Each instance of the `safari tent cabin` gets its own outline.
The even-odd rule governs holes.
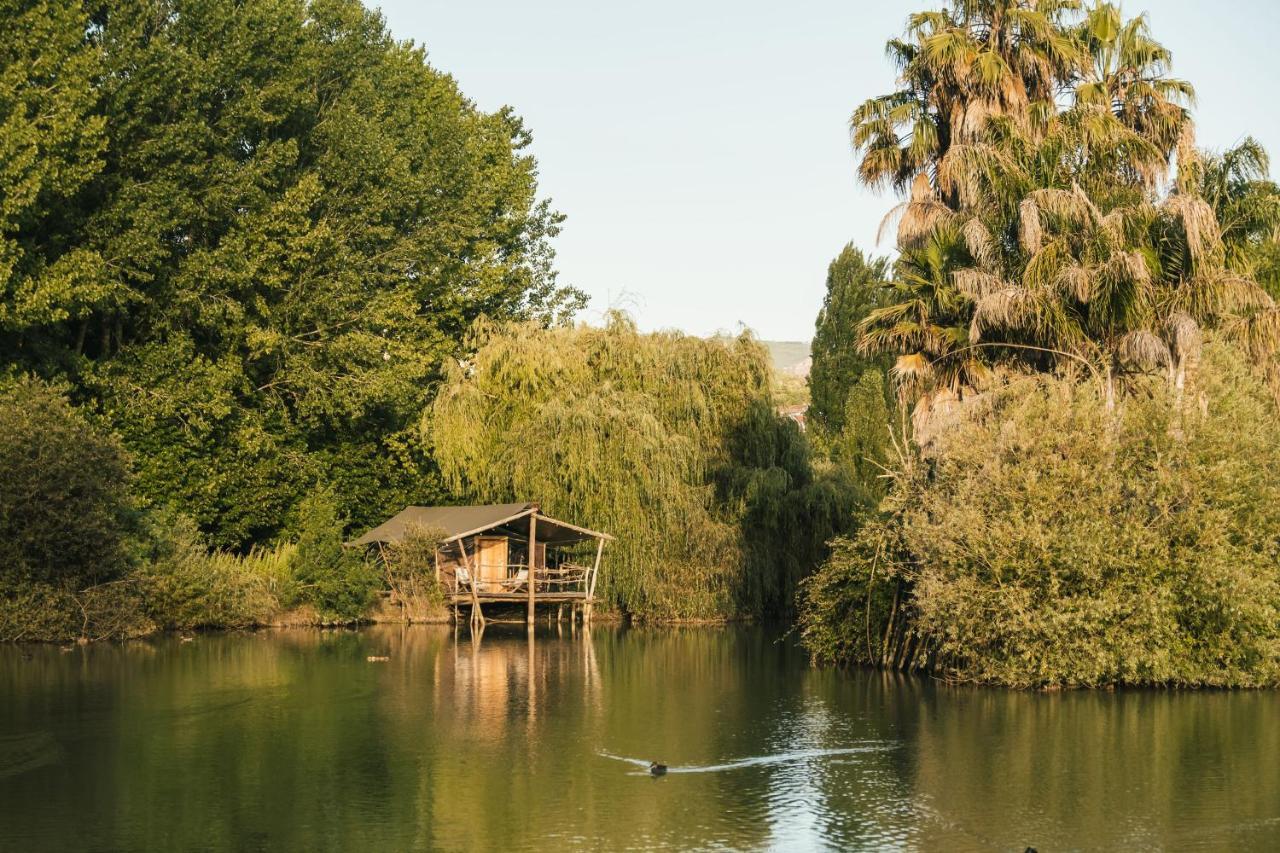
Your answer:
[[[349,544],[356,546],[379,548],[401,541],[413,529],[440,536],[435,555],[435,573],[451,605],[527,601],[531,619],[535,603],[582,603],[589,614],[605,543],[613,537],[543,515],[535,502],[477,506],[410,506]]]

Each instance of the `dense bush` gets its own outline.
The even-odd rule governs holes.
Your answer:
[[[324,620],[345,622],[354,621],[365,615],[381,585],[381,578],[371,562],[366,560],[358,552],[343,547],[343,527],[332,490],[317,488],[304,499],[300,507],[300,531],[293,561],[293,572],[299,602],[312,605]]]
[[[243,556],[209,549],[193,522],[184,516],[163,512],[153,519],[149,539],[151,551],[136,574],[149,616],[160,628],[187,629],[202,627],[247,627],[271,623],[295,597],[290,563],[297,548],[290,544],[281,544],[272,549],[252,549]]]
[[[1097,383],[1047,377],[1025,378],[993,393],[927,457],[904,460],[881,515],[836,547],[832,557],[806,587],[802,630],[806,642],[819,659],[931,667],[953,678],[1022,686],[1131,684],[1262,685],[1280,682],[1280,442],[1275,401],[1235,351],[1217,343],[1208,348],[1206,362],[1183,393],[1161,379],[1140,380],[1114,411]]]
[[[437,621],[446,615],[443,590],[437,578],[435,558],[438,545],[445,534],[438,529],[410,528],[399,542],[388,544],[381,548],[378,558],[383,569],[385,585],[391,592],[391,605],[399,609],[401,619],[408,622],[423,621]]]
[[[0,388],[0,574],[43,581],[77,583],[113,578],[126,568],[132,511],[128,460],[117,440],[95,428],[54,389],[34,379],[22,379]]]

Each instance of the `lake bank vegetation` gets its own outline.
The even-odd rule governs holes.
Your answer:
[[[1274,297],[1274,256],[1280,229],[1280,190],[1268,180],[1266,155],[1252,140],[1219,156],[1196,148],[1189,110],[1193,88],[1169,74],[1170,54],[1151,37],[1145,17],[1125,21],[1115,5],[984,0],[911,16],[905,36],[889,45],[902,88],[858,107],[850,124],[864,182],[901,190],[907,197],[893,212],[900,257],[843,334],[850,349],[893,358],[892,377],[911,429],[891,435],[886,497],[805,586],[800,630],[818,660],[935,671],[953,679],[1027,686],[1142,684],[1253,686],[1280,683],[1276,617],[1280,609],[1280,519],[1276,518],[1276,355],[1280,320]]]
[[[447,618],[429,559],[414,540],[392,550],[385,561],[372,561],[342,546],[344,527],[332,494],[319,489],[302,500],[297,537],[237,552],[214,548],[190,518],[167,509],[147,508],[133,489],[132,462],[118,440],[98,430],[55,389],[27,378],[0,391],[0,541],[4,542],[0,583],[0,640],[54,640],[124,638],[165,630],[254,627],[287,624],[343,624],[382,617],[420,622]]]
[[[437,502],[448,498],[417,436],[418,419],[435,392],[445,360],[461,353],[468,327],[478,318],[564,323],[582,303],[582,293],[556,283],[551,242],[562,219],[538,193],[528,131],[510,109],[486,114],[464,97],[451,77],[427,64],[423,48],[392,39],[379,15],[354,0],[266,1],[115,0],[93,6],[59,0],[9,9],[0,23],[0,372],[9,385],[30,376],[49,382],[65,411],[28,434],[65,420],[100,444],[104,460],[80,450],[81,470],[33,469],[39,478],[103,476],[96,493],[79,495],[99,508],[75,521],[57,515],[42,542],[0,566],[7,613],[59,613],[50,629],[5,626],[0,637],[82,634],[85,588],[100,596],[154,580],[146,621],[168,626],[257,624],[298,607],[314,608],[314,620],[355,618],[375,584],[363,562],[339,555],[342,528],[367,527],[410,502]],[[32,497],[18,494],[2,507],[8,526],[22,530]],[[7,478],[31,460],[7,454],[0,462]],[[49,607],[14,604],[29,591]]]
[[[779,386],[765,349],[750,334],[702,339],[672,332],[642,333],[628,316],[572,326],[584,295],[556,280],[552,242],[563,219],[539,193],[529,131],[511,109],[483,113],[415,46],[392,39],[380,17],[354,0],[114,0],[94,7],[58,0],[0,19],[0,271],[0,639],[92,639],[196,628],[444,618],[430,531],[372,559],[342,543],[408,505],[537,500],[550,512],[616,535],[596,595],[614,616],[656,622],[792,617],[816,661],[928,670],[952,680],[1034,687],[1121,685],[1256,686],[1280,684],[1280,366],[1280,196],[1264,150],[1252,139],[1221,153],[1198,148],[1189,110],[1194,94],[1142,17],[1126,20],[1114,4],[1051,0],[962,0],[915,15],[889,49],[899,88],[857,107],[850,126],[863,182],[901,194],[884,227],[897,235],[894,258],[876,258],[848,245],[830,264],[807,390]],[[777,410],[808,397],[807,432]]]
[[[850,515],[843,485],[813,474],[805,438],[774,412],[776,389],[756,342],[641,335],[620,316],[600,330],[567,328],[585,297],[556,280],[552,242],[563,218],[539,194],[529,132],[511,109],[483,113],[414,45],[393,40],[379,15],[354,0],[215,1],[115,0],[94,7],[60,0],[5,16],[0,35],[0,219],[0,405],[12,423],[0,478],[23,487],[0,492],[0,521],[8,538],[1,568],[0,639],[89,639],[159,630],[442,616],[438,592],[410,552],[363,559],[340,544],[406,505],[534,498],[628,538],[601,590],[614,611],[639,618],[710,620],[792,612],[796,589]],[[503,472],[511,436],[470,429],[460,401],[482,384],[512,434],[561,429],[555,455]],[[508,347],[510,370],[493,361],[513,334],[540,346],[541,368]]]
[[[478,502],[502,501],[521,494],[538,494],[547,513],[585,520],[617,537],[597,594],[604,606],[632,617],[663,621],[790,614],[797,585],[825,552],[825,541],[840,530],[851,509],[849,490],[837,479],[814,475],[807,441],[794,422],[776,413],[772,371],[767,350],[751,337],[703,339],[672,332],[641,334],[629,318],[615,313],[603,327],[547,328],[525,325],[477,328],[473,357],[453,367],[422,428],[449,488]]]

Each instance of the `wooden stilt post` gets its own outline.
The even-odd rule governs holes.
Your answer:
[[[527,589],[528,593],[527,604],[527,625],[531,632],[535,626],[535,596],[537,557],[537,512],[529,516],[528,567]]]
[[[592,614],[595,587],[598,574],[601,563],[605,540],[602,536],[598,541],[597,553],[589,582],[587,586],[583,612],[583,619],[585,624],[590,622]]]
[[[459,547],[463,558],[463,562],[470,579],[470,588],[472,604],[471,621],[473,626],[478,625],[483,627],[484,621],[483,613],[478,600],[477,583],[477,578],[469,559],[464,540],[458,540]]]

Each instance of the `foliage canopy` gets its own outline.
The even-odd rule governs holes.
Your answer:
[[[1236,348],[1211,342],[1190,401],[1156,378],[1112,411],[1100,383],[1031,376],[991,393],[982,412],[953,427],[933,455],[903,458],[882,514],[836,546],[832,559],[806,585],[802,631],[809,647],[823,659],[935,668],[953,678],[1023,686],[1161,683],[1194,686],[1254,686],[1280,683],[1280,443],[1275,400]]]
[[[69,382],[75,399],[100,410],[138,460],[139,486],[153,499],[185,508],[220,545],[240,546],[273,537],[317,478],[332,482],[356,521],[370,521],[431,487],[432,469],[411,435],[446,357],[456,352],[475,317],[558,319],[574,309],[581,295],[556,285],[549,243],[561,219],[537,194],[529,132],[512,112],[482,113],[460,93],[453,79],[429,66],[423,49],[391,39],[381,18],[354,0],[119,0],[86,6],[65,0],[16,5],[0,18],[0,361]]]
[[[614,314],[604,328],[489,327],[479,332],[473,360],[456,365],[422,426],[449,486],[480,501],[538,500],[548,512],[616,535],[597,594],[613,606],[642,617],[698,619],[787,610],[795,584],[817,560],[823,543],[846,510],[845,496],[831,484],[812,481],[805,441],[793,423],[773,413],[770,391],[771,369],[765,349],[750,337],[705,340],[674,333],[640,334],[627,318]]]

